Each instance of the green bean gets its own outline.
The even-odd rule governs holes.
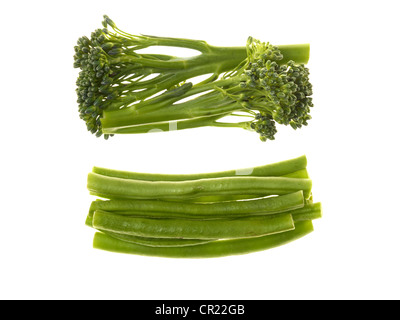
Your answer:
[[[281,176],[284,177],[294,178],[309,179],[310,177],[307,169],[303,169],[290,173]]]
[[[257,214],[273,214],[304,207],[304,199],[302,190],[285,195],[242,201],[234,201],[210,203],[175,202],[159,200],[119,200],[93,201],[91,205],[90,211],[100,210],[104,211],[115,212],[126,215],[136,215],[141,214],[145,216],[162,217],[185,217],[189,218],[204,217],[227,217],[242,216],[248,214],[256,215]]]
[[[307,165],[307,159],[304,155],[297,158],[266,165],[250,168],[210,173],[188,174],[161,174],[143,173],[123,171],[96,167],[93,168],[93,172],[102,175],[113,177],[128,179],[154,181],[182,181],[203,179],[214,178],[229,177],[241,175],[252,176],[281,176],[292,173],[299,170],[305,169]]]
[[[322,217],[322,210],[321,203],[310,203],[305,205],[303,208],[292,210],[284,212],[284,213],[292,215],[294,222],[309,220],[313,220],[318,219]],[[93,227],[93,216],[94,212],[89,212],[85,224],[90,227]],[[162,216],[152,213],[147,214],[139,213],[135,214],[131,213],[133,215],[140,217],[150,217],[159,218]],[[252,216],[252,214],[246,214],[248,215],[239,216],[237,217],[241,217]],[[204,217],[200,218],[198,219],[204,219]],[[126,214],[125,212],[121,214]],[[218,219],[217,217],[214,219]],[[209,219],[211,218],[206,218]]]
[[[89,211],[89,212],[87,216],[85,221],[85,225],[89,227],[93,227],[93,218],[94,212]]]
[[[309,203],[304,205],[304,207],[298,209],[286,211],[284,213],[292,215],[294,222],[309,220],[313,220],[318,219],[322,217],[322,208],[321,203]],[[156,217],[160,218],[163,215],[154,213],[145,213],[147,214],[139,213],[135,214],[131,212],[130,214],[141,217]],[[93,216],[94,212],[90,211],[87,217],[86,226],[92,227]],[[240,215],[237,217],[245,217],[252,216],[252,213],[249,213],[245,215]],[[121,212],[123,213],[118,212],[118,214],[128,214],[125,212]],[[204,217],[199,217],[199,219],[204,219]],[[219,219],[216,216],[215,219]]]
[[[133,243],[146,246],[155,247],[178,247],[191,246],[208,243],[215,240],[184,239],[164,238],[155,238],[141,237],[124,234],[114,233],[115,232],[102,231],[106,234],[112,237],[126,242]]]
[[[260,195],[249,195],[240,194],[236,195],[218,195],[202,196],[193,198],[185,199],[186,202],[195,203],[203,203],[222,202],[240,200],[247,200],[251,199],[260,198]],[[170,199],[168,200],[170,201],[174,201],[176,200]]]
[[[260,196],[258,195],[249,195],[241,194],[239,195],[214,195],[210,196],[198,197],[194,199],[189,199],[186,201],[193,202],[220,202],[225,201],[242,200],[258,198]],[[307,169],[303,169],[287,174],[281,176],[283,177],[307,179],[310,179]]]
[[[310,195],[311,191],[312,183],[311,179],[302,179],[282,177],[238,177],[203,179],[199,180],[170,182],[172,181],[149,181],[125,179],[104,176],[94,173],[89,173],[87,186],[92,195],[110,199],[187,199],[217,194],[222,195],[256,194],[260,196],[277,195],[282,195],[302,190],[306,199]]]
[[[93,226],[95,229],[143,237],[162,238],[193,239],[202,239],[202,240],[243,238],[259,236],[286,231],[295,228],[291,214],[282,214],[276,215],[245,218],[229,219],[203,220],[173,219],[166,219],[144,218],[128,216],[122,216],[101,211],[95,211],[93,218]]]
[[[295,222],[309,220],[313,220],[318,219],[322,217],[322,208],[321,203],[311,203],[307,204],[302,208],[291,211],[290,212],[292,215],[293,219]]]
[[[213,258],[245,254],[262,251],[280,246],[305,236],[313,231],[313,226],[311,221],[303,221],[295,224],[295,230],[259,237],[243,239],[227,240],[220,240],[201,245],[182,247],[158,248],[134,244],[118,240],[99,232],[94,235],[93,248],[119,253],[170,258]]]

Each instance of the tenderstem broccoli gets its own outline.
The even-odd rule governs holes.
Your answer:
[[[312,104],[312,86],[309,80],[309,71],[305,66],[309,58],[309,44],[274,46],[249,37],[245,47],[220,47],[209,45],[206,41],[129,34],[119,29],[109,17],[104,16],[103,29],[99,29],[92,33],[91,38],[85,37],[80,38],[75,49],[74,66],[81,69],[77,82],[77,92],[80,116],[86,123],[88,130],[99,137],[103,135],[106,139],[113,134],[142,133],[153,131],[179,130],[206,126],[225,127],[236,127],[258,132],[262,141],[274,138],[277,131],[276,123],[291,126],[296,129],[306,125],[311,118],[310,111]],[[141,49],[151,48],[155,46],[178,47],[197,50],[198,54],[190,57],[178,57],[161,54],[141,53]],[[234,116],[247,117],[242,121],[227,122],[222,119],[228,116]],[[209,75],[206,79],[198,83],[191,82],[194,77]]]

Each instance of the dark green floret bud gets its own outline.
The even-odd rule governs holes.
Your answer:
[[[104,18],[103,25],[106,29],[107,25],[108,25],[113,28],[116,28],[116,26],[114,22],[106,15],[104,15],[103,18]]]
[[[103,45],[101,46],[104,51],[106,51],[110,50],[114,47],[114,43],[110,42],[106,42],[108,43],[101,44]]]
[[[124,51],[120,48],[115,48],[113,49],[109,51],[108,50],[108,54],[114,56],[112,55],[117,55],[122,53]]]

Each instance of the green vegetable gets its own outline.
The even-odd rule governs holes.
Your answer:
[[[162,248],[152,247],[134,244],[113,238],[103,233],[96,232],[93,243],[93,248],[119,253],[172,258],[212,258],[223,257],[233,255],[238,255],[261,251],[277,247],[298,239],[305,236],[313,231],[313,226],[311,221],[303,221],[295,224],[295,229],[290,231],[259,237],[243,239],[225,240],[214,241],[209,243],[195,246]]]
[[[127,179],[154,181],[180,181],[195,180],[211,178],[219,178],[237,176],[243,175],[248,176],[274,176],[297,175],[301,175],[302,178],[308,178],[308,176],[304,176],[307,165],[307,159],[305,155],[288,160],[251,168],[247,168],[218,172],[209,173],[187,174],[162,174],[142,173],[116,170],[98,167],[93,168],[92,172],[95,173],[106,176]]]
[[[99,29],[92,33],[91,38],[85,37],[80,38],[75,49],[74,66],[81,69],[77,82],[77,92],[80,116],[86,123],[88,130],[98,136],[104,135],[105,139],[116,133],[145,133],[151,131],[179,130],[204,126],[235,127],[255,131],[260,134],[261,140],[274,139],[276,131],[275,123],[292,126],[295,130],[307,124],[312,103],[312,87],[309,81],[309,71],[304,65],[309,59],[309,44],[275,46],[261,42],[250,37],[245,47],[217,47],[198,40],[132,35],[120,30],[106,15],[103,23],[104,29]],[[196,50],[199,54],[183,58],[161,54],[141,53],[138,50],[155,46],[181,47]],[[245,115],[251,119],[241,122],[220,122],[221,119],[231,115],[236,116]],[[193,85],[192,78],[202,75],[212,75],[207,79]]]
[[[254,237],[291,230],[295,227],[293,221],[291,214],[285,214],[244,218],[229,219],[195,220],[172,218],[167,219],[157,218],[143,218],[131,216],[124,216],[112,214],[101,211],[95,211],[93,219],[93,226],[95,229],[143,237],[156,238],[198,239],[210,240],[215,239],[229,239]]]
[[[105,211],[111,214],[125,215],[139,217],[162,218],[175,218],[198,219],[202,220],[207,219],[236,218],[240,218],[254,216],[260,216],[269,215],[272,213],[264,212],[259,213],[255,212],[250,212],[234,215],[225,214],[223,215],[219,212],[213,215],[210,214],[206,215],[196,215],[184,213],[178,214],[174,212],[169,213],[167,212],[145,212],[119,211],[125,207],[118,201],[97,201],[93,203],[106,204],[105,206],[100,205],[98,206],[92,206],[86,220],[86,225],[93,228],[93,216],[95,211],[98,210]],[[288,209],[281,212],[284,213],[291,214],[294,221],[296,222],[301,221],[318,219],[322,217],[322,208],[321,203],[307,203],[302,208],[291,210]],[[181,203],[178,203],[176,206],[179,211]],[[106,207],[108,211],[99,209]],[[117,205],[121,204],[121,208]],[[112,206],[107,205],[112,203]]]
[[[125,234],[115,233],[117,232],[101,231],[104,233],[116,239],[127,242],[141,245],[145,246],[156,247],[180,247],[191,246],[208,243],[214,240],[185,239],[163,238],[154,238],[142,237]]]
[[[246,168],[220,172],[193,174],[164,174],[144,173],[132,172],[96,167],[94,167],[92,172],[107,176],[128,179],[152,181],[181,181],[196,180],[210,178],[217,178],[239,176],[280,176],[292,178],[299,178],[310,179],[306,168],[307,166],[307,159],[304,155],[293,159],[251,168]],[[243,194],[237,195],[220,195],[205,196],[197,197],[194,199],[187,199],[186,202],[215,202],[237,200],[258,198],[260,196],[256,194],[250,195]]]
[[[302,190],[290,194],[265,198],[253,199],[246,201],[235,201],[204,203],[176,202],[157,200],[123,200],[93,201],[90,210],[94,211],[98,210],[115,212],[121,215],[140,215],[158,217],[179,217],[181,216],[190,218],[229,217],[241,216],[250,214],[255,215],[260,214],[264,215],[278,213],[304,207],[304,199]]]
[[[116,178],[104,176],[93,173],[89,173],[87,186],[92,195],[112,199],[187,199],[217,194],[222,195],[230,195],[253,194],[261,196],[276,195],[282,195],[302,190],[306,199],[310,196],[311,192],[312,183],[310,179],[302,179],[282,177],[251,177],[241,176],[225,178],[215,178],[185,181],[148,181]]]
[[[320,218],[322,214],[321,203],[314,203],[311,191],[312,183],[308,175],[306,157],[302,157],[249,169],[185,175],[173,174],[166,175],[121,171],[95,167],[88,177],[88,188],[91,193],[108,200],[98,200],[92,202],[86,221],[87,225],[101,232],[96,234],[94,242],[95,248],[118,252],[156,256],[190,258],[215,257],[252,252],[266,249],[292,241],[312,231],[312,220]]]
[[[313,220],[318,219],[322,217],[322,208],[321,203],[308,203],[310,204],[305,204],[303,208],[297,209],[289,212],[292,216],[294,221],[296,222],[300,221]]]

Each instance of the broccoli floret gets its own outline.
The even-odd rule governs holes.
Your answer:
[[[267,140],[274,140],[275,138],[275,134],[277,133],[276,124],[271,115],[263,113],[260,113],[256,114],[255,119],[250,125],[251,129],[260,134],[260,139],[264,142]]]
[[[279,124],[288,125],[295,129],[306,126],[311,117],[309,113],[313,105],[311,96],[312,94],[312,86],[309,80],[309,71],[304,64],[296,65],[294,61],[290,61],[286,64],[280,66],[277,62],[284,59],[278,48],[269,44],[264,44],[250,38],[249,47],[249,53],[247,64],[239,73],[243,79],[240,84],[241,89],[240,94],[236,99],[241,102],[246,102],[245,107],[251,110],[259,110],[252,127],[257,132],[261,134],[261,140],[273,139],[276,132],[275,121]]]

